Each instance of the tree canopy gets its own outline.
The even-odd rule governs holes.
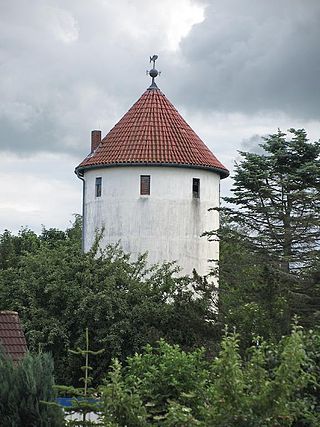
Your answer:
[[[263,153],[240,152],[242,160],[236,164],[234,179],[233,196],[223,199],[237,207],[229,210],[229,220],[233,221],[242,227],[244,233],[248,233],[257,246],[267,250],[270,256],[274,255],[279,261],[283,270],[287,272],[311,266],[319,250],[320,238],[320,142],[309,143],[305,130],[288,129],[289,135],[279,131],[275,134],[269,135],[260,146]]]
[[[308,142],[306,132],[302,129],[290,129],[287,134],[280,131],[265,138],[258,152],[240,152],[241,159],[236,165],[234,176],[234,184],[230,197],[226,197],[227,206],[221,208],[222,226],[219,232],[221,243],[220,278],[220,312],[223,321],[234,325],[243,332],[247,343],[249,338],[248,333],[253,332],[279,339],[282,334],[287,334],[294,316],[298,315],[301,323],[308,327],[312,327],[320,321],[320,150],[320,142]]]
[[[146,266],[145,256],[134,262],[118,247],[110,247],[101,252],[97,252],[97,246],[88,253],[81,253],[81,222],[79,217],[73,226],[64,232],[52,229],[48,230],[44,229],[41,235],[37,236],[29,230],[22,230],[17,237],[6,231],[0,238],[0,249],[2,265],[0,272],[0,309],[13,310],[19,312],[25,331],[30,350],[37,351],[41,349],[52,353],[54,358],[58,382],[66,384],[77,383],[81,363],[68,355],[68,349],[82,347],[84,343],[83,332],[87,326],[91,334],[91,342],[92,350],[105,349],[105,353],[94,360],[94,370],[97,376],[96,380],[104,374],[112,358],[116,356],[123,360],[148,343],[154,343],[161,338],[177,343],[186,349],[206,344],[209,352],[216,343],[216,329],[211,325],[216,316],[212,306],[212,297],[209,286],[201,281],[197,282],[187,278],[173,278],[174,265],[155,266],[149,270]],[[194,290],[196,288],[198,297],[194,299]]]
[[[129,358],[125,367],[115,359],[107,380],[102,388],[103,412],[105,425],[110,427],[123,426],[137,427],[154,426],[174,427],[197,426],[227,427],[286,426],[318,426],[320,421],[319,412],[315,411],[317,403],[314,394],[309,391],[315,389],[318,378],[317,364],[318,359],[307,345],[307,338],[299,329],[295,328],[290,335],[282,339],[278,345],[272,346],[257,337],[254,344],[249,346],[246,357],[241,357],[239,350],[239,343],[237,334],[227,334],[222,340],[220,352],[213,361],[205,360],[203,348],[187,354],[177,346],[173,346],[161,341],[155,347],[147,346],[142,354],[137,354]],[[312,335],[312,343],[318,342],[319,335]]]

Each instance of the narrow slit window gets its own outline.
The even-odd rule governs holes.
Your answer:
[[[150,195],[150,175],[141,175],[140,178],[140,195]]]
[[[95,186],[95,196],[97,197],[101,197],[102,191],[102,177],[96,177]]]
[[[200,198],[200,179],[196,178],[193,178],[193,184],[192,188],[193,198]]]

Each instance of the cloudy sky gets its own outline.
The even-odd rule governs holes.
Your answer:
[[[81,183],[74,174],[74,168],[89,152],[91,130],[99,128],[104,136],[147,88],[150,80],[145,71],[149,68],[148,57],[154,54],[159,54],[158,67],[162,72],[157,84],[198,134],[224,164],[232,170],[239,149],[255,150],[261,136],[291,127],[305,128],[312,140],[320,138],[320,0],[162,0],[157,2],[145,0],[0,0],[0,143],[1,157],[0,180],[0,234],[6,228],[14,232],[26,225],[39,233],[41,226],[64,228],[69,226],[73,213],[81,213]],[[224,179],[223,191],[227,192],[232,182]]]

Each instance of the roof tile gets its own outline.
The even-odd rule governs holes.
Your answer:
[[[155,164],[162,163],[175,165],[213,168],[219,172],[222,178],[228,176],[229,172],[219,161],[185,121],[174,107],[161,91],[157,90],[147,90],[140,98],[102,140],[94,152],[89,154],[76,169],[80,171],[95,166],[106,166],[129,163],[136,164]]]
[[[20,322],[19,318],[18,313],[11,311],[0,311],[0,344],[4,349],[5,352],[11,357],[14,362],[21,360],[27,352],[27,346],[26,341]]]

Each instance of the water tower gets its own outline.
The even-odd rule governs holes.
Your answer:
[[[207,274],[211,266],[207,259],[219,259],[219,242],[210,242],[202,234],[218,227],[219,221],[219,213],[208,209],[219,206],[220,188],[220,180],[228,176],[229,172],[195,133],[154,82],[158,72],[155,67],[156,55],[149,59],[153,62],[153,68],[149,73],[152,79],[151,85],[113,128],[102,139],[100,130],[92,130],[91,153],[76,167],[76,173],[83,181],[83,246],[85,252],[91,248],[98,230],[105,229],[100,245],[120,243],[125,252],[130,252],[134,258],[147,251],[149,264],[176,260],[182,269],[181,274],[191,274],[194,268],[201,275]]]

